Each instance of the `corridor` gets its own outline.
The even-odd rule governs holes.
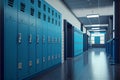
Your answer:
[[[0,0],[0,66],[0,80],[120,80],[120,0]]]
[[[50,71],[52,72],[47,72],[43,74],[45,75],[41,75],[34,78],[31,80],[119,80],[120,78],[120,66],[118,65],[110,65],[108,62],[106,55],[105,49],[103,48],[92,48],[94,49],[89,49],[89,50],[85,52],[81,55],[71,59],[67,59],[65,63],[60,65],[58,65],[60,66],[52,70]]]

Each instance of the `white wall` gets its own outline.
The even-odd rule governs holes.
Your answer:
[[[81,24],[77,19],[69,10],[64,4],[65,3],[61,2],[61,0],[44,0],[47,2],[53,7],[57,10],[62,14],[62,25],[63,23],[64,18],[65,19],[69,22],[74,26],[79,29],[80,29],[80,26]],[[64,39],[63,26],[62,27],[62,62],[64,62]]]

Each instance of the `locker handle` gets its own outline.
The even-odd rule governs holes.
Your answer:
[[[32,35],[30,33],[29,38],[29,43],[32,43]]]
[[[39,35],[37,35],[36,39],[37,45],[39,42]]]
[[[43,62],[45,62],[45,57],[43,57]]]
[[[32,61],[29,61],[29,65],[31,68],[32,64]]]
[[[48,56],[48,61],[50,61],[50,56]]]
[[[22,69],[22,63],[20,61],[18,64],[18,69]]]
[[[54,43],[54,38],[52,38],[52,43]]]
[[[44,35],[42,39],[43,43],[45,43],[45,37]]]
[[[50,36],[48,36],[48,43],[50,43]]]
[[[18,33],[18,43],[21,43],[22,41],[22,37],[21,33]]]

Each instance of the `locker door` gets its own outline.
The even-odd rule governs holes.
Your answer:
[[[40,72],[42,69],[42,24],[40,20],[38,20],[37,25],[37,29],[36,42],[37,40],[36,44],[37,42],[36,47],[36,54],[37,58],[36,56],[36,61],[37,67],[36,65],[37,69],[37,72]]]
[[[52,55],[51,54],[51,46],[52,48],[51,43],[51,38],[52,40],[51,34],[53,34],[51,31],[52,17],[51,19],[52,15],[51,12],[51,8],[49,4],[46,5],[48,5],[47,9],[47,13],[48,15],[47,20],[48,32],[48,39],[47,37],[48,41],[47,39],[48,47],[48,51],[47,49],[48,52],[48,56],[47,58],[48,62],[48,66],[47,64],[48,68],[51,66]]]
[[[56,41],[57,42],[56,40],[58,35],[58,31],[57,26],[58,21],[57,16],[58,18],[57,14],[58,14],[56,10],[55,13],[55,29],[54,30],[55,34],[54,37],[55,35],[54,39],[55,43],[53,44],[55,44],[54,49],[55,47],[54,51],[55,57],[55,63],[56,65],[58,61],[57,58],[57,53],[58,49],[57,45]]]
[[[54,16],[54,9],[52,9],[52,19],[51,30],[51,34],[52,32],[51,37],[51,52],[50,50],[52,59],[51,62],[51,66],[55,65],[54,64],[54,60],[55,62],[54,57],[54,21],[55,23]]]
[[[5,21],[4,26],[4,80],[16,80],[17,78],[17,73],[16,75],[17,71],[17,67],[16,69],[17,62],[16,57],[17,59],[17,45],[16,43],[17,39],[16,41],[17,33],[17,0],[12,1],[10,0],[4,0],[4,5],[5,3],[4,8],[4,23]]]
[[[36,6],[35,6],[37,2],[35,1],[37,0],[32,0],[34,1],[30,0],[29,2],[29,6],[30,5],[28,9],[29,9],[29,14],[28,12],[29,16],[29,30],[28,39],[29,47],[28,51],[29,49],[28,56],[29,54],[28,65],[29,69],[28,72],[29,70],[29,75],[36,73],[35,72],[36,58],[35,60],[36,56],[36,15],[37,9],[36,11]]]
[[[61,21],[62,23],[61,19],[62,21],[61,14],[59,14],[58,16],[59,18],[59,23],[58,24],[59,28],[58,26],[59,30],[59,39],[58,43],[59,47],[59,56],[58,54],[59,58],[59,62],[61,62],[61,49],[62,51],[61,47],[62,41],[61,43],[62,39],[62,35],[61,30],[62,30],[62,26]]]
[[[21,79],[27,76],[28,74],[28,29],[29,25],[28,27],[29,22],[28,13],[27,0],[21,0],[23,1],[19,0],[18,5],[18,59],[17,57],[18,61],[17,65],[18,69],[18,79]]]
[[[42,57],[43,61],[42,59],[43,63],[42,66],[43,64],[43,69],[46,69],[47,67],[47,47],[48,49],[47,44],[47,35],[48,37],[47,32],[47,21],[46,23],[47,19],[47,14],[46,16],[45,12],[44,10],[43,17],[43,23],[42,21],[43,26],[42,24],[43,30],[42,40],[43,48],[43,59]],[[46,4],[43,5],[46,6]]]
[[[36,39],[36,72],[38,72],[42,71],[42,24],[43,16],[42,18],[43,14],[43,9],[42,11],[43,5],[41,4],[43,4],[42,0],[38,0],[38,4],[37,2],[38,6],[37,10],[38,8],[37,16],[37,27],[36,32],[37,30]]]

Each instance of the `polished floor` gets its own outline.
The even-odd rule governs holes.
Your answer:
[[[106,56],[105,49],[103,48],[92,48],[94,49],[90,49],[79,56],[76,57],[72,59],[67,59],[65,62],[54,69],[46,73],[43,74],[45,75],[39,75],[32,79],[33,80],[120,80],[120,66],[118,65],[111,65],[109,64]]]

